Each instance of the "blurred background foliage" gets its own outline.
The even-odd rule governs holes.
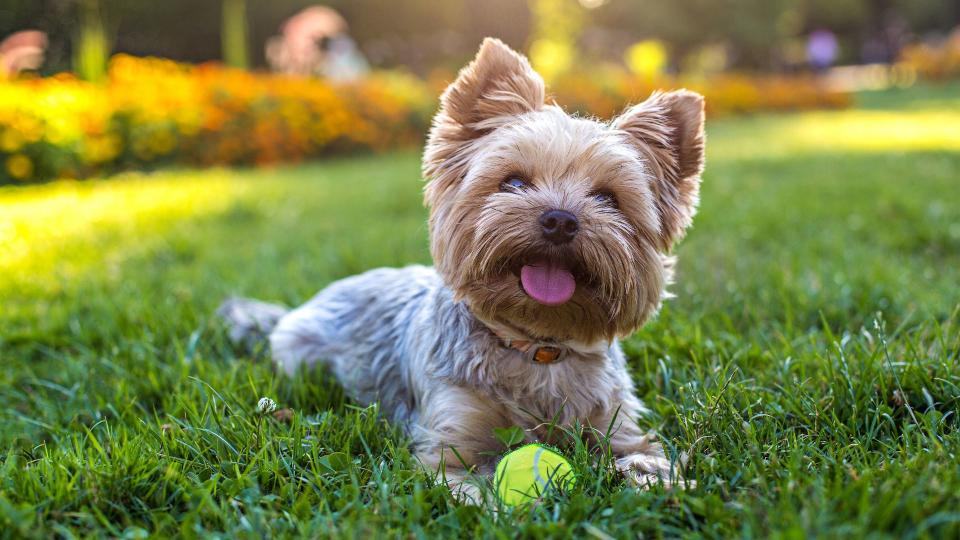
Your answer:
[[[497,36],[527,55],[548,81],[553,98],[571,111],[607,118],[656,89],[686,86],[706,94],[709,115],[845,107],[856,89],[911,85],[918,77],[940,80],[960,76],[960,4],[946,0],[481,0],[431,1],[339,0],[320,5],[310,0],[167,0],[4,0],[0,11],[0,61],[0,184],[82,177],[125,169],[169,165],[241,165],[294,161],[337,153],[417,145],[423,138],[439,94],[486,36]]]
[[[945,33],[960,23],[960,3],[949,0],[595,0],[456,0],[445,2],[427,0],[336,0],[324,3],[339,11],[349,23],[350,32],[374,67],[406,67],[424,76],[434,67],[456,68],[472,55],[481,37],[495,35],[518,49],[539,42],[555,48],[571,47],[586,59],[620,62],[622,51],[640,39],[657,39],[669,44],[672,68],[679,68],[706,47],[721,45],[729,50],[730,68],[757,70],[787,69],[797,62],[793,52],[808,33],[818,28],[828,28],[836,34],[840,45],[839,63],[855,63],[893,54],[904,44],[929,34]],[[189,62],[223,59],[222,25],[225,9],[235,8],[242,0],[31,0],[5,0],[0,7],[0,36],[29,27],[45,31],[51,40],[44,73],[69,70],[77,41],[77,24],[93,2],[97,5],[113,52],[164,57]],[[266,66],[262,45],[294,13],[318,2],[310,0],[245,1],[250,61],[253,66]]]

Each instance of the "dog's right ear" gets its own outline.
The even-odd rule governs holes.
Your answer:
[[[456,128],[469,132],[484,132],[496,127],[497,119],[504,120],[517,115],[540,109],[544,103],[544,81],[531,67],[526,58],[495,38],[485,38],[475,59],[460,71],[456,80],[448,86],[441,98],[441,109],[434,123],[435,129],[444,121],[454,122]]]
[[[471,150],[470,143],[484,134],[504,124],[517,115],[538,110],[543,107],[545,90],[543,80],[531,67],[526,58],[495,38],[485,38],[474,60],[460,71],[456,80],[449,85],[441,97],[441,108],[434,118],[424,155],[423,173],[431,182],[427,190],[427,201],[431,202],[431,191],[442,191],[459,177]]]

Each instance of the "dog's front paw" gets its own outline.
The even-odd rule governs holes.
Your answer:
[[[645,489],[662,482],[666,488],[680,487],[693,487],[693,482],[682,479],[678,468],[679,464],[673,463],[661,453],[636,453],[616,459],[616,468],[625,476],[628,481],[636,487]]]
[[[447,482],[454,500],[463,505],[472,506],[483,506],[486,501],[485,494],[478,486],[465,481],[463,482]]]

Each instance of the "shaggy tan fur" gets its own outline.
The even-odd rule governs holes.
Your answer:
[[[426,188],[434,261],[442,277],[482,320],[514,328],[523,335],[588,343],[627,335],[643,324],[658,308],[670,275],[669,249],[691,222],[697,203],[704,144],[702,96],[685,90],[657,94],[627,111],[608,125],[567,115],[558,106],[544,104],[544,84],[525,59],[495,39],[486,39],[477,56],[443,94],[424,156],[424,173],[430,181]],[[533,301],[517,285],[517,268],[534,257],[561,259],[576,269],[581,277],[573,300],[552,308]],[[582,223],[577,242],[559,248],[542,242],[537,218],[550,207],[571,211]],[[535,188],[521,196],[500,190],[501,183],[512,174],[530,180]],[[619,207],[616,211],[597,203],[591,195],[599,191],[614,193]]]

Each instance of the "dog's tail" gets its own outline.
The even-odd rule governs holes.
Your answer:
[[[250,299],[231,297],[226,300],[218,309],[216,313],[225,322],[228,329],[229,338],[237,345],[252,351],[260,344],[264,342],[282,317],[289,311],[286,307]]]

